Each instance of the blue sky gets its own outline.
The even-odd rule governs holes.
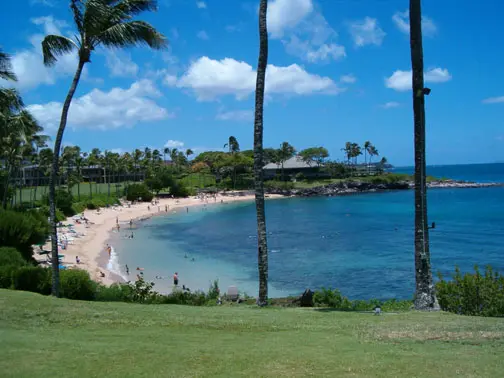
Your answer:
[[[243,149],[252,147],[255,70],[258,54],[257,1],[219,0],[159,0],[159,12],[140,15],[166,35],[170,42],[169,50],[157,52],[144,48],[95,52],[91,64],[87,65],[71,108],[64,144],[78,144],[85,150],[93,148],[126,151],[141,147],[161,148],[166,145],[199,152],[222,148],[230,134],[236,136]],[[364,142],[369,139],[393,165],[413,164],[413,127],[410,82],[410,64],[407,11],[408,0],[272,0],[269,7],[270,48],[265,115],[265,145],[275,147],[286,140],[299,149],[321,144],[329,149],[332,159],[343,159],[341,149],[346,141]],[[500,47],[504,34],[500,17],[504,12],[504,3],[497,0],[486,0],[477,3],[452,0],[423,0],[425,76],[432,93],[427,99],[427,149],[428,165],[504,161],[504,73],[501,67],[504,52]],[[30,109],[51,135],[55,133],[62,104],[76,66],[74,56],[64,56],[54,68],[44,68],[39,44],[45,33],[73,34],[72,19],[67,0],[18,0],[4,4],[0,25],[1,47],[13,56],[14,68],[20,79],[17,85]]]

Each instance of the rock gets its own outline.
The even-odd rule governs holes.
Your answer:
[[[313,296],[314,292],[309,289],[306,289],[301,296],[293,301],[293,303],[297,303],[300,307],[313,307]]]

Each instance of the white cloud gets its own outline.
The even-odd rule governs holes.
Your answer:
[[[412,86],[412,71],[406,71],[396,70],[390,77],[385,79],[385,86],[388,88],[393,89],[397,91],[406,91],[411,90]],[[434,68],[424,73],[424,79],[425,83],[441,83],[446,82],[452,79],[451,75],[447,69],[438,68]]]
[[[157,121],[173,117],[166,109],[159,106],[152,99],[161,95],[152,82],[145,79],[133,83],[128,89],[114,88],[107,92],[95,89],[84,95],[73,100],[69,112],[68,125],[74,129],[79,128],[99,129],[103,130],[124,127],[132,127],[138,123],[150,121]],[[49,102],[51,103],[29,105],[27,108],[44,127],[50,130],[55,130],[59,124],[62,106],[61,102]]]
[[[213,100],[220,96],[231,95],[235,96],[237,100],[243,100],[255,91],[256,72],[248,63],[230,58],[219,60],[214,60],[204,56],[191,63],[186,73],[175,82],[172,77],[164,82],[169,85],[193,90],[199,102]],[[266,78],[266,93],[270,95],[274,94],[295,95],[305,95],[317,93],[330,94],[335,94],[342,91],[332,79],[308,73],[301,67],[295,64],[285,67],[278,67],[270,64],[267,69]]]
[[[176,140],[169,140],[165,143],[164,147],[169,148],[180,148],[184,147],[184,142]]]
[[[309,14],[313,11],[313,5],[312,0],[273,0],[269,2],[268,9],[268,15],[267,24],[268,30],[272,37],[276,39],[282,38],[286,29],[291,29],[295,27]]]
[[[398,107],[401,105],[397,102],[388,102],[382,105],[379,106],[384,109],[389,109],[397,107]]]
[[[360,47],[373,44],[374,45],[380,46],[386,34],[383,30],[379,27],[377,19],[368,17],[366,17],[362,20],[356,21],[350,24],[349,27],[350,34],[351,34],[354,41],[355,46]]]
[[[130,55],[124,52],[108,49],[110,50],[106,50],[106,64],[110,71],[111,76],[120,77],[136,77],[139,68],[137,64],[133,62]]]
[[[235,111],[219,112],[216,116],[217,121],[218,120],[227,121],[252,121],[254,118],[254,114],[252,110],[239,110]]]
[[[496,97],[488,98],[483,100],[482,103],[487,104],[504,103],[504,96],[498,96],[500,97]]]
[[[405,34],[409,34],[410,30],[409,17],[409,11],[405,10],[407,11],[401,12],[396,12],[392,17],[392,19],[398,29]],[[430,37],[434,36],[437,32],[437,27],[433,21],[433,20],[428,17],[424,16],[422,18],[422,34],[426,36]]]
[[[62,34],[60,29],[66,27],[66,22],[55,19],[51,16],[48,16],[31,19],[35,25],[42,27],[44,34],[37,34],[30,36],[29,40],[31,47],[27,49],[21,50],[13,54],[11,61],[14,73],[18,76],[18,82],[9,84],[21,89],[29,89],[34,88],[42,84],[51,85],[55,83],[58,77],[74,75],[77,65],[77,56],[76,51],[59,57],[57,62],[54,67],[44,67],[41,44],[45,34]],[[83,73],[83,77],[86,77],[86,69]],[[0,85],[3,85],[2,80],[0,80]]]
[[[196,4],[197,8],[202,9],[206,9],[207,7],[206,3],[203,1],[197,1]]]
[[[352,74],[348,74],[340,77],[340,82],[344,83],[349,84],[355,83],[357,80],[357,78]]]
[[[282,41],[287,53],[297,56],[306,61],[313,63],[337,60],[346,56],[345,48],[335,42],[337,35],[336,31],[330,26],[320,11],[314,10],[313,0],[274,0],[270,2],[268,13],[268,30],[272,39],[278,39]]]
[[[197,35],[198,38],[204,40],[208,40],[209,38],[208,34],[203,30],[202,30],[198,32]]]

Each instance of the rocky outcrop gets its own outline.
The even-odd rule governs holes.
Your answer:
[[[292,304],[296,305],[300,307],[313,307],[313,298],[314,292],[309,289],[306,289],[301,296],[297,298],[292,301]]]
[[[311,197],[320,196],[334,196],[364,193],[380,192],[398,190],[414,189],[414,183],[410,181],[400,181],[392,183],[373,183],[357,181],[347,181],[345,182],[335,183],[311,188],[297,189],[289,189],[271,188],[267,190],[267,194],[275,194],[287,196]],[[428,183],[428,188],[478,188],[487,187],[504,186],[504,183],[479,183],[447,180],[435,181]]]

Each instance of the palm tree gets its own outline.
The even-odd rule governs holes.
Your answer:
[[[367,169],[367,170],[369,174],[369,169],[368,165],[367,156],[372,145],[370,141],[366,141],[363,146],[365,159],[365,165]]]
[[[10,60],[10,56],[2,51],[2,49],[0,49],[0,79],[8,80],[13,81],[17,81],[17,78],[15,74],[12,69],[12,66]]]
[[[421,0],[410,0],[409,16],[410,20],[410,39],[412,70],[412,80],[414,124],[415,164],[415,262],[416,284],[414,305],[417,310],[428,310],[439,309],[435,293],[432,276],[430,256],[428,224],[427,219],[426,169],[425,146],[425,97],[423,55],[421,18]]]
[[[368,151],[369,155],[369,164],[371,164],[373,156],[379,156],[379,152],[378,151],[374,145],[371,145]]]
[[[59,296],[59,274],[55,196],[55,181],[57,176],[59,159],[59,152],[67,120],[69,108],[80,79],[85,64],[90,62],[91,53],[99,46],[121,48],[145,44],[154,49],[160,49],[167,46],[167,42],[164,36],[148,23],[143,21],[133,20],[133,17],[144,11],[154,11],[157,7],[157,1],[151,0],[71,0],[70,7],[73,13],[77,34],[74,39],[56,35],[47,35],[42,42],[42,47],[45,64],[49,66],[54,64],[59,56],[74,51],[78,52],[78,63],[76,72],[63,106],[61,118],[55,142],[53,166],[49,182],[49,192],[52,250],[52,296]]]
[[[163,150],[163,159],[166,166],[166,155],[170,156],[171,150],[169,147],[165,147]]]
[[[282,181],[284,181],[284,165],[285,161],[286,161],[294,156],[295,152],[295,148],[287,142],[283,142],[280,147],[277,154],[279,162],[281,163],[281,169]]]
[[[195,153],[191,150],[193,149],[187,149],[185,152],[186,157],[189,158],[189,156],[193,155]]]
[[[228,150],[231,155],[231,160],[233,160],[233,179],[232,177],[233,183],[233,189],[235,189],[236,183],[236,164],[234,164],[234,162],[236,155],[240,150],[240,148],[239,144],[237,140],[234,136],[230,136],[228,140],[228,143],[224,144],[224,148],[228,147]]]
[[[265,209],[263,168],[263,114],[265,83],[265,79],[268,57],[267,11],[267,0],[261,0],[259,10],[259,35],[260,43],[256,82],[255,103],[254,138],[254,175],[255,197],[257,222],[258,236],[258,265],[259,287],[259,295],[258,302],[261,306],[267,304],[268,294],[268,258],[267,239]]]

